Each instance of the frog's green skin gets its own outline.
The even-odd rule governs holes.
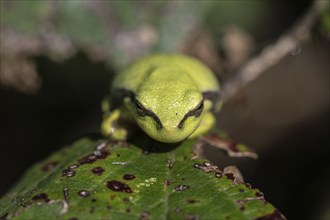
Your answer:
[[[171,143],[177,142],[203,134],[212,128],[215,122],[215,118],[214,113],[218,111],[221,107],[220,96],[220,88],[217,80],[213,73],[205,66],[197,60],[183,55],[165,55],[160,54],[146,57],[134,63],[115,77],[111,90],[110,103],[104,103],[106,113],[102,125],[102,133],[114,139],[126,139],[128,131],[121,126],[119,121],[134,122],[148,135],[152,138],[160,142]]]

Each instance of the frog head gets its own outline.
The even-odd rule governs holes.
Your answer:
[[[202,94],[187,75],[179,71],[175,75],[178,77],[167,77],[166,71],[174,71],[176,70],[165,68],[156,70],[146,78],[146,81],[138,87],[135,93],[126,103],[140,128],[148,135],[152,138],[158,141],[168,143],[173,143],[181,141],[190,136],[198,127],[203,116],[204,104],[203,96]]]

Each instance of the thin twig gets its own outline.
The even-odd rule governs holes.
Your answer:
[[[264,73],[270,68],[275,65],[287,55],[294,52],[300,44],[308,38],[311,29],[313,25],[316,21],[320,13],[324,8],[328,6],[328,1],[316,0],[311,6],[303,17],[294,25],[292,29],[285,33],[279,38],[277,42],[264,48],[262,52],[258,55],[250,60],[245,64],[242,67],[235,76],[235,77],[228,81],[224,84],[222,96],[223,98],[223,102],[227,102],[237,94],[241,90]]]

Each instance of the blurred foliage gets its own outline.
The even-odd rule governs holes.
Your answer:
[[[83,50],[89,54],[92,59],[98,58],[109,61],[116,66],[121,66],[134,59],[148,53],[156,51],[177,51],[183,42],[196,27],[206,24],[217,34],[221,34],[228,24],[236,24],[256,35],[267,34],[270,18],[267,14],[271,14],[271,10],[274,3],[270,1],[251,1],[247,2],[235,1],[118,1],[31,1],[6,1],[1,1],[1,26],[4,32],[12,31],[20,35],[32,35],[37,38],[46,38],[46,44],[52,37],[60,38],[64,41],[70,41],[74,46],[75,50]],[[38,54],[46,54],[59,52],[52,49],[51,45],[43,45]],[[3,55],[9,54],[16,50],[6,48]],[[68,44],[66,50],[63,44],[64,52],[71,49]],[[6,32],[2,37],[6,45]],[[31,51],[24,51],[30,54]]]
[[[214,53],[206,56],[203,48],[192,51],[197,42],[192,39],[202,33],[212,33],[212,37],[207,37],[216,43],[206,50],[215,50],[215,46],[220,50],[227,50],[222,46],[228,43],[221,40],[228,27],[236,26],[248,36],[253,35],[258,42],[257,48],[266,43],[272,34],[279,33],[279,29],[287,28],[278,24],[270,26],[272,19],[276,16],[273,12],[278,5],[273,1],[178,1],[92,1],[28,1],[20,0],[14,1],[4,0],[0,2],[1,28],[1,56],[3,85],[15,88],[20,91],[27,93],[35,93],[40,87],[40,80],[20,86],[20,82],[24,81],[24,76],[36,78],[37,74],[33,67],[24,68],[23,64],[31,62],[31,56],[47,56],[55,60],[64,60],[70,58],[79,51],[84,51],[92,61],[104,61],[112,68],[117,69],[144,55],[156,52],[184,52],[198,57],[208,63],[215,72],[223,71],[223,61]],[[21,72],[8,66],[6,62],[17,59],[23,65],[18,65]],[[291,10],[297,10],[294,4],[288,4]],[[277,19],[280,20],[284,17],[294,16],[290,14],[285,14]],[[254,51],[252,46],[247,55]],[[303,0],[301,4],[307,4]],[[18,77],[20,81],[14,80]]]

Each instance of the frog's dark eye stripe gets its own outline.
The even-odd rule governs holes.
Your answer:
[[[181,129],[182,129],[184,123],[187,118],[193,116],[198,117],[200,116],[202,112],[204,107],[204,103],[203,100],[192,110],[191,110],[187,113],[186,114],[183,118],[178,125],[178,128]]]
[[[137,113],[138,116],[143,117],[148,116],[152,117],[155,121],[157,125],[157,129],[162,129],[163,127],[163,126],[160,120],[157,116],[156,114],[155,114],[151,111],[145,108],[135,97],[135,93],[127,89],[121,88],[118,89],[114,91],[118,94],[118,98],[121,102],[120,104],[122,104],[122,101],[125,97],[128,97],[135,105],[135,109]]]
[[[215,112],[215,103],[217,103],[221,97],[221,96],[220,92],[216,91],[205,91],[207,92],[203,92],[203,97],[204,101],[206,99],[211,101],[212,102],[212,106],[211,111],[214,112]]]
[[[163,126],[159,118],[151,111],[147,109],[135,98],[133,101],[134,101],[136,111],[138,116],[142,117],[149,116],[153,118],[157,125],[157,129],[162,129],[163,127]]]
[[[143,117],[147,115],[146,109],[135,99],[134,104],[135,102],[135,108],[137,112],[137,114],[141,117]]]

